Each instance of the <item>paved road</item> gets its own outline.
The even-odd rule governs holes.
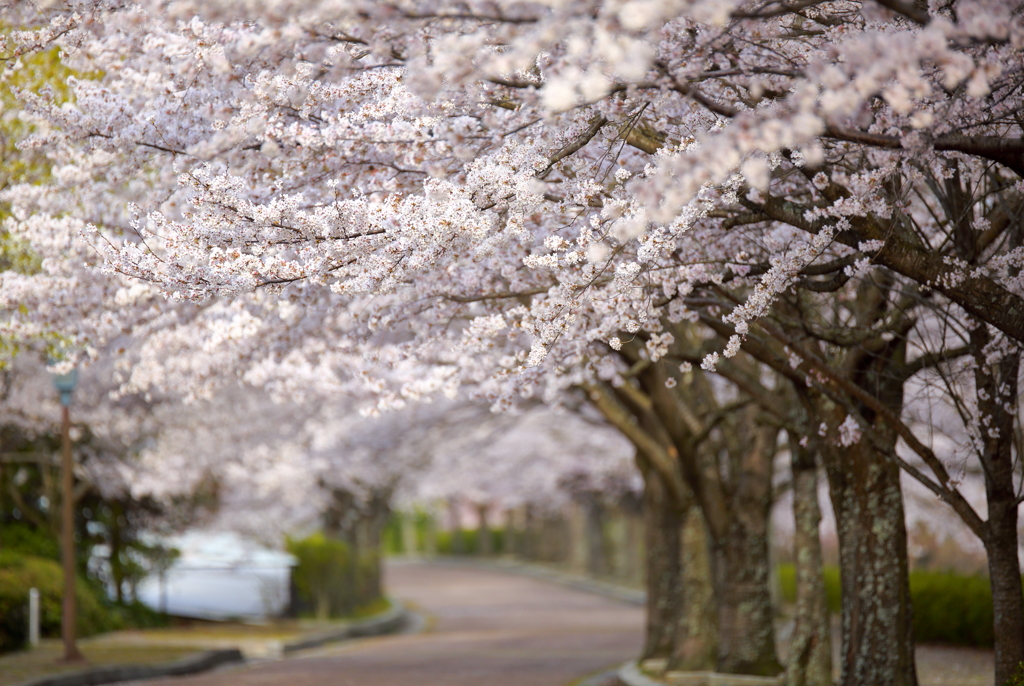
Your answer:
[[[187,686],[561,686],[635,656],[641,647],[643,616],[641,608],[547,582],[510,573],[439,563],[390,563],[385,574],[389,592],[427,616],[424,632],[368,639],[321,649],[303,656],[241,669],[177,679],[150,681],[147,685]]]

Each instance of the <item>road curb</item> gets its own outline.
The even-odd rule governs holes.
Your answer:
[[[399,602],[391,599],[391,608],[375,616],[362,620],[353,621],[342,627],[308,637],[282,646],[282,654],[287,655],[294,652],[319,647],[330,643],[342,641],[354,638],[377,636],[396,632],[403,628],[408,620],[409,614],[407,609]]]
[[[43,677],[20,684],[19,686],[96,686],[104,684],[164,677],[189,675],[211,670],[225,665],[244,662],[244,656],[238,648],[232,648],[200,652],[172,662],[155,665],[115,665],[96,667],[69,673]]]

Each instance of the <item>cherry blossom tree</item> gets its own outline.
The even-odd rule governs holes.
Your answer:
[[[1017,378],[1024,325],[1018,232],[1024,153],[1019,122],[1022,24],[1017,2],[767,2],[655,1],[304,3],[281,0],[250,7],[236,3],[58,3],[44,12],[9,7],[7,24],[30,27],[0,40],[7,73],[17,73],[20,56],[58,42],[77,71],[71,104],[44,93],[23,93],[23,116],[37,128],[24,146],[53,160],[53,183],[7,190],[10,233],[75,247],[86,260],[104,259],[107,281],[64,257],[1,283],[11,332],[53,331],[62,317],[45,306],[52,291],[64,294],[63,312],[89,312],[75,335],[94,344],[117,329],[157,323],[152,296],[159,289],[178,302],[175,325],[144,340],[132,382],[138,390],[178,382],[200,393],[217,379],[238,375],[284,394],[331,386],[370,390],[382,410],[466,386],[501,409],[530,396],[551,401],[576,388],[607,389],[627,404],[619,426],[678,500],[688,486],[725,554],[728,507],[679,444],[698,424],[686,424],[686,401],[669,397],[690,364],[722,375],[795,436],[826,438],[832,497],[849,505],[845,540],[843,683],[914,684],[898,465],[930,486],[984,537],[1016,520],[1015,451],[1007,439],[1015,409],[1007,403]],[[901,419],[908,376],[959,357],[957,344],[925,348],[912,324],[924,309],[966,332],[977,366],[977,426],[991,427],[979,450],[996,471],[988,524],[951,488],[947,466]],[[1015,601],[998,602],[997,681],[1006,681],[1019,661],[1024,624],[1018,583]],[[807,393],[791,418],[749,385],[765,367]],[[718,664],[729,671],[775,671],[774,655],[746,656],[741,632],[719,645]],[[864,587],[887,588],[886,607],[863,601]],[[854,566],[859,550],[874,550],[878,559]],[[109,312],[122,298],[131,305],[122,317]],[[686,321],[698,326],[697,342],[686,340]],[[755,445],[775,447],[766,427]]]

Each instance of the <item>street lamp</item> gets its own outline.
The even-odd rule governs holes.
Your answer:
[[[64,582],[64,589],[62,601],[62,636],[64,647],[63,662],[73,662],[85,660],[76,645],[76,607],[75,584],[74,517],[73,464],[71,446],[69,409],[77,381],[77,368],[72,368],[69,372],[53,375],[54,384],[59,393],[62,409],[62,555]]]

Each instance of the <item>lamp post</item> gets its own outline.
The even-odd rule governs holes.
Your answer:
[[[54,375],[53,379],[60,396],[62,412],[62,554],[64,585],[62,604],[62,636],[64,647],[63,661],[72,662],[85,660],[76,645],[76,617],[74,527],[74,505],[73,464],[71,446],[69,409],[77,381],[77,369],[72,368],[68,373]]]

